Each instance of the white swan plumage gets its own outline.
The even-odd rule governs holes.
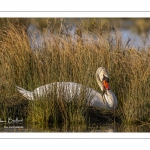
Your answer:
[[[110,89],[108,84],[109,80],[109,78],[107,70],[103,67],[99,67],[96,72],[96,79],[99,86],[103,93],[103,94],[98,92],[91,88],[86,87],[83,85],[78,83],[72,82],[56,82],[49,84],[44,85],[37,88],[33,91],[28,91],[18,86],[16,86],[18,91],[25,97],[29,100],[33,100],[38,99],[42,97],[46,97],[46,96],[51,94],[55,89],[57,93],[57,97],[59,97],[59,95],[63,93],[67,102],[67,100],[72,100],[75,96],[79,96],[83,91],[86,95],[86,98],[89,103],[90,106],[101,108],[110,109],[114,109],[117,107],[118,103],[117,99],[115,95]]]

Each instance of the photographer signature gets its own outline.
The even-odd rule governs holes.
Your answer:
[[[23,123],[23,119],[19,120],[18,121],[18,117],[14,120],[10,118],[8,118],[8,121],[1,120],[1,117],[0,119],[0,123],[10,123],[8,124],[15,123]]]

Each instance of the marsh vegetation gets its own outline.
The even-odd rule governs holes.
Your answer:
[[[28,125],[41,125],[45,127],[50,126],[57,127],[61,125],[65,127],[71,126],[74,131],[78,130],[83,131],[92,123],[112,122],[117,121],[126,124],[131,124],[138,123],[142,124],[150,122],[150,74],[150,49],[145,50],[145,49],[138,50],[129,46],[128,41],[123,45],[121,35],[118,28],[114,26],[113,31],[107,30],[102,30],[99,28],[94,28],[90,31],[87,29],[83,28],[82,24],[78,24],[74,35],[73,36],[65,32],[59,32],[62,31],[67,31],[67,28],[61,26],[58,31],[54,33],[51,29],[55,27],[55,24],[51,24],[46,38],[43,37],[43,44],[39,47],[32,49],[30,45],[30,41],[26,31],[26,27],[19,24],[7,22],[5,25],[0,28],[0,119],[7,120],[8,116],[14,118],[16,117],[23,118]],[[104,66],[109,71],[110,77],[110,86],[112,90],[116,95],[118,100],[118,106],[115,111],[98,110],[95,108],[88,107],[85,100],[84,94],[79,98],[75,98],[71,103],[66,103],[63,95],[57,99],[55,93],[46,98],[35,101],[29,101],[23,97],[22,97],[15,87],[17,85],[31,91],[40,86],[49,83],[58,82],[74,82],[79,83],[96,90],[100,91],[95,78],[95,71],[99,66]],[[88,35],[87,39],[84,34]],[[32,43],[34,43],[34,39],[32,39]]]

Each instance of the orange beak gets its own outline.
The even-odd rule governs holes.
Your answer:
[[[109,90],[109,85],[107,81],[105,80],[103,80],[103,84],[105,88],[105,89]]]

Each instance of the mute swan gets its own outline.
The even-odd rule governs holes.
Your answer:
[[[91,106],[108,109],[114,109],[116,108],[118,104],[117,99],[115,95],[110,89],[108,84],[109,80],[108,72],[107,71],[104,67],[101,67],[97,69],[96,74],[96,79],[99,86],[103,93],[102,94],[98,92],[93,89],[89,88],[77,83],[71,82],[56,82],[49,84],[44,85],[37,88],[32,92],[33,91],[28,91],[18,86],[16,86],[18,91],[25,97],[29,100],[33,100],[46,96],[56,89],[57,91],[57,97],[59,97],[59,94],[63,92],[63,95],[65,95],[66,101],[69,100],[73,99],[74,96],[79,95],[81,94],[81,90],[83,91],[84,89],[86,96],[87,100]]]

